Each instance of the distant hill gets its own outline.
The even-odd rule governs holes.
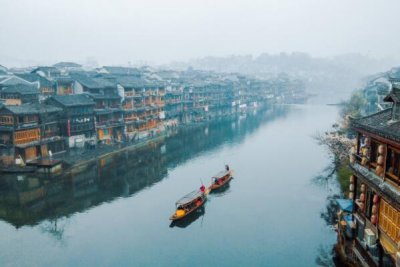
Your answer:
[[[236,72],[254,75],[260,78],[269,78],[283,72],[300,79],[304,80],[306,84],[306,90],[310,93],[318,95],[318,101],[324,101],[324,99],[329,98],[329,102],[335,102],[347,98],[354,89],[360,87],[364,77],[373,73],[377,73],[389,69],[398,63],[391,59],[378,59],[358,54],[346,54],[328,58],[323,58],[313,57],[308,54],[299,52],[290,53],[270,54],[265,53],[255,57],[250,55],[222,57],[207,57],[198,59],[194,59],[187,62],[178,62],[172,63],[169,67],[176,69],[185,69],[189,67],[202,70],[210,70],[220,72]]]

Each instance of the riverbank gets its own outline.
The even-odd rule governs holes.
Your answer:
[[[247,114],[238,113],[228,116],[221,116],[206,120],[189,122],[190,123],[183,123],[173,126],[167,126],[160,132],[134,142],[111,144],[100,144],[93,148],[74,148],[62,153],[53,156],[52,159],[62,160],[64,164],[64,169],[61,174],[63,175],[72,172],[80,172],[87,165],[97,160],[105,159],[126,151],[133,151],[153,144],[157,144],[163,142],[167,138],[177,133],[179,129],[200,127],[208,123],[219,121],[230,121],[235,120],[241,117],[247,116]],[[268,109],[268,107],[264,105],[256,109],[250,110],[251,113]]]
[[[309,181],[330,161],[324,156],[324,152],[310,137],[317,130],[326,129],[338,114],[335,107],[295,105],[286,105],[247,115],[246,119],[214,121],[193,127],[184,126],[157,145],[122,153],[88,164],[81,173],[68,175],[62,179],[40,179],[37,174],[26,175],[22,178],[8,176],[2,180],[0,204],[0,229],[5,238],[0,243],[2,254],[0,265],[54,266],[121,265],[155,266],[161,262],[168,266],[228,266],[241,265],[262,266],[267,263],[273,266],[315,266],[317,258],[325,257],[335,242],[335,234],[319,215],[326,205],[327,190]],[[200,187],[200,179],[208,184],[215,173],[224,168],[224,163],[228,163],[235,171],[235,177],[224,192],[210,196],[205,208],[205,212],[182,227],[170,227],[169,217],[175,210],[175,201],[187,193]],[[179,236],[181,241],[170,247],[170,241]],[[209,257],[204,258],[198,251],[207,251]],[[292,155],[284,161],[278,155]],[[304,157],[304,151],[311,151],[308,156]],[[293,247],[298,256],[293,257]]]

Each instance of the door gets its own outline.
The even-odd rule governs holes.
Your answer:
[[[25,160],[29,160],[34,159],[37,157],[37,151],[36,147],[30,147],[25,149]]]

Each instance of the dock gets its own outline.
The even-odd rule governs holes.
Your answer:
[[[49,174],[58,172],[62,171],[63,160],[53,159],[40,159],[38,160],[34,160],[26,163],[27,166],[32,166],[36,167],[38,172],[45,173]]]

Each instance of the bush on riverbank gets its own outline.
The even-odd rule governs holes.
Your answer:
[[[343,193],[346,195],[347,195],[349,190],[350,180],[349,178],[352,174],[351,170],[348,165],[349,163],[348,159],[346,162],[342,162],[337,169],[337,178]]]

